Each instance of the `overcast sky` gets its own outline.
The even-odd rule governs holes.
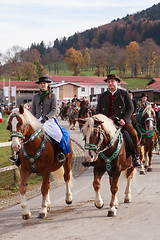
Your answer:
[[[73,35],[74,33],[81,32],[85,30],[109,23],[115,19],[124,17],[128,14],[132,14],[145,9],[159,3],[159,1],[151,0],[0,0],[0,53],[5,53],[9,49],[16,45],[24,48],[30,47],[32,43],[41,43],[43,40],[47,47],[51,42],[53,44],[54,40]]]

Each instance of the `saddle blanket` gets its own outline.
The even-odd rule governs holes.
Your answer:
[[[60,126],[56,120],[51,118],[52,119],[47,120],[43,125],[43,127],[46,133],[56,142],[58,146],[62,148],[63,152],[66,154],[71,152],[71,149],[69,143],[69,134],[66,129]]]

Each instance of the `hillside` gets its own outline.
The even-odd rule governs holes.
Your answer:
[[[156,44],[160,46],[160,3],[147,9],[131,15],[127,15],[127,16],[121,19],[113,20],[111,23],[100,26],[99,27],[90,29],[80,33],[76,33],[72,36],[67,39],[65,37],[61,40],[56,39],[54,43],[54,47],[58,49],[61,53],[65,53],[66,49],[73,47],[76,49],[95,48],[100,48],[105,42],[109,42],[114,45],[118,45],[121,47],[128,45],[132,41],[136,41],[142,43],[145,39],[150,38],[154,40]]]

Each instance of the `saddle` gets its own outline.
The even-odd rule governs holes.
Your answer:
[[[53,138],[51,137],[45,132],[46,137],[50,142],[54,150],[55,159],[57,157],[58,153],[60,153],[62,150],[55,142]]]
[[[126,130],[122,129],[121,130],[123,136],[124,142],[126,153],[126,158],[127,158],[133,153],[134,147],[133,142],[130,136],[130,135]]]

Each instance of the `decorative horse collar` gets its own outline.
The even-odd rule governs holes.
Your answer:
[[[99,127],[100,126],[95,125],[94,127],[99,128],[100,134],[101,135],[104,137],[102,139],[100,135],[100,141],[96,144],[91,144],[89,143],[85,144],[85,150],[96,150],[97,154],[97,159],[98,157],[98,155],[104,160],[106,164],[106,169],[108,173],[111,169],[111,163],[118,155],[121,149],[123,140],[122,142],[121,128],[118,128],[115,133],[114,137],[111,139],[109,143],[104,149],[100,150],[101,143],[103,142],[103,139],[107,139],[106,138],[106,136],[104,130]],[[104,152],[112,147],[117,140],[118,138],[118,142],[117,147],[113,154],[109,157],[107,157],[104,153]]]

